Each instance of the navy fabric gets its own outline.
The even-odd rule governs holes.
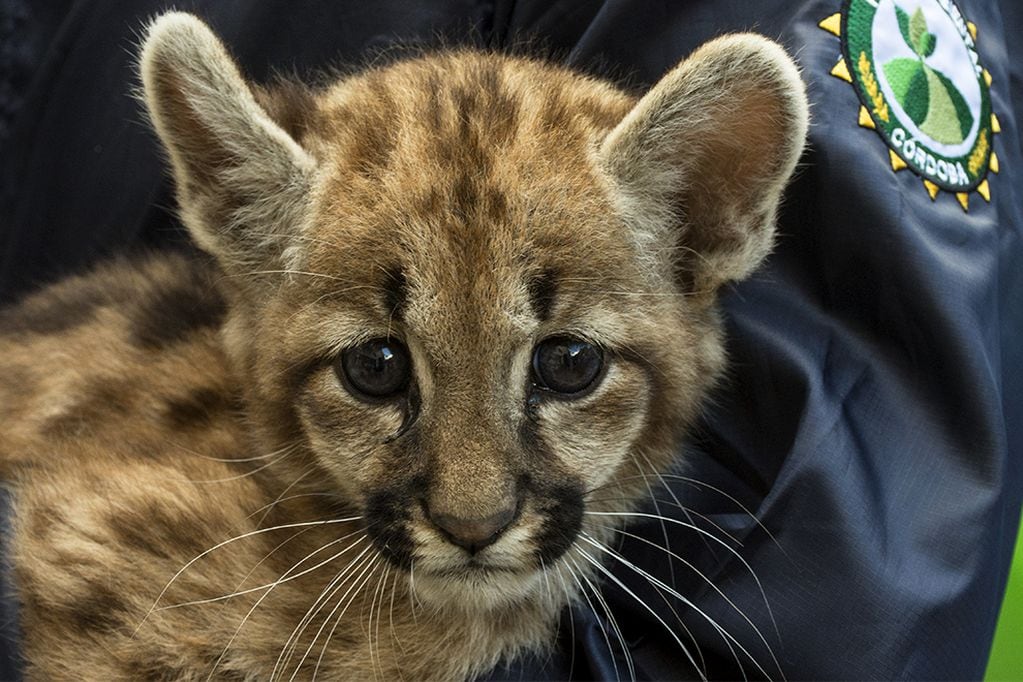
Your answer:
[[[946,193],[933,202],[911,170],[894,174],[881,138],[856,124],[859,104],[850,85],[828,74],[840,55],[838,39],[816,25],[841,7],[839,0],[696,0],[656,4],[637,0],[494,0],[260,2],[174,2],[205,17],[224,37],[251,76],[264,79],[272,67],[304,73],[330,63],[355,61],[394,42],[466,43],[502,48],[526,44],[563,62],[643,88],[704,41],[724,32],[753,29],[779,39],[799,58],[814,107],[810,144],[781,213],[778,248],[761,272],[724,295],[732,365],[668,486],[655,491],[658,511],[672,521],[640,517],[615,549],[690,601],[665,600],[631,569],[613,560],[603,591],[639,678],[694,678],[698,666],[709,678],[778,677],[793,679],[964,679],[982,677],[1018,523],[1023,481],[1023,260],[1023,162],[1018,124],[1023,94],[1023,6],[1014,0],[959,0],[958,5],[978,27],[980,57],[993,76],[992,103],[1003,132],[994,139],[1002,173],[991,178],[991,203],[973,195],[968,214]],[[155,141],[128,92],[134,82],[130,53],[142,21],[168,2],[74,3],[35,62],[23,67],[17,107],[0,150],[0,302],[116,251],[137,248],[187,248]],[[631,672],[600,605],[582,606],[563,616],[558,647],[548,655],[495,670],[491,679],[613,679]],[[37,5],[0,0],[31,14]],[[677,560],[648,543],[669,547]]]

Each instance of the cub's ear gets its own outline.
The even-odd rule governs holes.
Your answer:
[[[779,45],[758,35],[741,34],[726,36],[705,44],[661,79],[606,138],[599,152],[601,165],[611,178],[619,209],[634,231],[640,249],[663,274],[679,278],[689,291],[712,294],[723,283],[745,277],[762,261],[772,246],[775,215],[782,191],[794,169],[805,142],[809,114],[804,86],[794,62]]]
[[[243,266],[266,262],[285,251],[287,238],[300,223],[315,165],[314,159],[263,110],[221,42],[202,21],[188,14],[173,12],[158,17],[149,27],[141,50],[140,67],[146,104],[154,126],[171,158],[182,218],[197,242],[227,265]]]

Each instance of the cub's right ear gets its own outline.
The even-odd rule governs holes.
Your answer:
[[[159,16],[149,27],[139,56],[145,103],[157,133],[170,154],[182,218],[197,242],[227,265],[249,265],[267,262],[284,251],[289,233],[298,227],[315,167],[315,159],[278,125],[260,105],[221,42],[201,20],[189,14],[174,12]]]

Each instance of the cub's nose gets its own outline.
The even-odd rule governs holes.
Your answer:
[[[513,504],[495,514],[482,518],[468,518],[442,513],[434,513],[427,507],[427,514],[430,519],[450,542],[463,548],[471,554],[475,554],[484,548],[494,543],[506,529],[510,526],[516,515],[516,506]]]

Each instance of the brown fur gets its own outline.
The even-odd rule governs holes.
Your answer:
[[[559,610],[578,596],[568,570],[591,574],[572,524],[602,542],[609,518],[582,516],[582,511],[628,511],[647,489],[641,473],[666,469],[724,359],[714,297],[719,285],[750,273],[770,248],[776,202],[804,144],[806,101],[794,66],[777,46],[753,35],[721,39],[701,49],[638,101],[607,84],[538,62],[471,52],[443,53],[368,71],[314,93],[299,86],[252,89],[214,36],[194,17],[170,13],[152,25],[141,60],[147,105],[174,167],[183,219],[211,261],[164,255],[139,263],[118,262],[45,290],[0,316],[0,472],[17,496],[13,551],[30,677],[43,678],[265,679],[275,672],[299,677],[450,679],[478,674],[503,659],[549,645]],[[413,355],[414,385],[399,401],[360,401],[341,386],[331,365],[340,351],[370,338],[401,338]],[[574,335],[603,347],[607,368],[592,394],[570,400],[541,395],[530,382],[530,356],[537,341],[556,335]],[[469,519],[489,516],[512,496],[522,505],[510,529],[481,555],[479,570],[428,521],[425,508]],[[312,614],[285,666],[277,658],[307,613]]]

